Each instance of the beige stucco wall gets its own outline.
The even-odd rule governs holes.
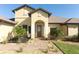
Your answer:
[[[11,36],[10,32],[11,33],[14,26],[14,25],[9,24],[7,23],[1,22],[0,25],[0,42],[7,41],[9,38],[10,40],[10,34]]]
[[[75,25],[71,24],[73,25],[68,25],[68,36],[78,35],[78,25]]]
[[[28,13],[34,10],[27,8],[22,8],[16,11],[15,12],[15,18],[18,18],[27,17],[25,18],[29,17]],[[17,21],[17,20],[16,19],[16,21]]]
[[[48,35],[48,14],[44,12],[39,10],[39,11],[36,12],[31,15],[31,38],[35,38],[35,23],[40,20],[44,22],[44,37],[46,37],[47,39]]]
[[[59,24],[49,24],[49,27],[52,28],[56,28],[60,26]]]
[[[15,12],[15,21],[17,24],[16,23],[15,27],[19,25],[20,26],[25,25],[29,26],[26,28],[28,29],[30,25],[31,27],[31,19],[28,14],[29,13],[34,10],[31,9],[26,7],[24,8],[22,8],[16,11]],[[27,34],[28,32],[30,30],[27,30]]]
[[[14,20],[19,20],[19,21],[16,25],[16,26],[19,25],[26,25],[31,26],[31,20],[28,16],[28,18],[17,18]]]
[[[27,8],[22,8],[16,11],[15,12],[15,21],[17,24],[18,25],[26,24],[29,25],[31,24],[31,22],[30,18],[28,14],[29,12],[33,11],[33,10],[26,7]]]

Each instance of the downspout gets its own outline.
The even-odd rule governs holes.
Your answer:
[[[66,36],[68,36],[68,24],[66,22],[66,29],[67,31]]]

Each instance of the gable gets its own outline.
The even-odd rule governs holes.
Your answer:
[[[18,17],[28,17],[28,12],[29,14],[32,10],[33,12],[33,10],[27,7],[24,7],[16,11],[15,12],[15,16]]]
[[[15,11],[17,11],[21,9],[26,7],[32,10],[36,10],[35,9],[25,4],[21,6],[13,10],[12,10],[15,14]]]
[[[40,10],[36,12],[31,15],[35,15],[35,17],[48,17],[48,14]]]
[[[34,10],[35,10],[35,9],[25,4],[26,5],[23,5],[13,10],[14,14],[15,12],[15,16],[16,18],[21,17],[19,18],[24,17],[28,17],[28,13],[29,13]]]
[[[34,13],[38,12],[42,14],[47,14],[49,16],[52,14],[46,10],[45,10],[41,8],[40,8],[38,9],[37,9],[29,13],[30,16]]]
[[[38,21],[42,21],[48,24],[48,20],[49,16],[48,14],[44,12],[39,10],[40,11],[35,12],[31,14],[31,21],[34,22]]]

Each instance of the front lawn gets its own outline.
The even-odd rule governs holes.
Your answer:
[[[55,44],[66,54],[79,54],[79,46],[77,45],[68,44],[64,42],[62,42],[54,41]]]

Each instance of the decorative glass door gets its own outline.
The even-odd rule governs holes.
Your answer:
[[[37,25],[37,37],[42,37],[42,32],[43,28],[42,30],[42,25]]]

